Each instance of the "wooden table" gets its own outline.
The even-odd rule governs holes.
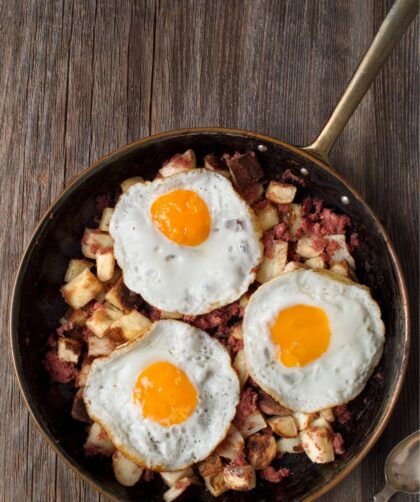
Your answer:
[[[40,216],[71,179],[111,149],[156,132],[190,126],[226,126],[254,130],[303,145],[315,137],[334,105],[392,2],[388,0],[95,0],[0,0],[0,219],[1,335],[0,452],[0,493],[2,501],[93,501],[105,499],[80,480],[57,458],[36,429],[23,404],[11,366],[7,335],[7,307],[12,278],[24,247]],[[325,501],[367,501],[383,485],[383,465],[387,452],[404,436],[418,428],[419,389],[417,320],[418,290],[418,125],[419,99],[418,95],[418,19],[383,69],[334,148],[330,161],[352,182],[378,214],[393,239],[403,265],[412,302],[413,338],[411,362],[401,398],[386,431],[363,463],[332,492],[321,499]],[[415,500],[401,495],[394,500]]]

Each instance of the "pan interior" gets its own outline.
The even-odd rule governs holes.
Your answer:
[[[385,238],[369,210],[339,179],[316,163],[283,144],[270,142],[246,133],[198,132],[193,131],[140,141],[113,154],[100,162],[72,185],[56,203],[49,215],[43,220],[26,253],[16,284],[11,323],[13,349],[18,375],[29,405],[38,423],[69,462],[86,477],[96,484],[110,496],[120,500],[160,500],[165,489],[160,482],[141,483],[133,488],[125,488],[115,480],[109,461],[84,457],[85,426],[71,418],[70,413],[73,391],[66,385],[51,385],[42,365],[48,335],[53,332],[66,308],[59,291],[69,259],[81,255],[79,243],[85,226],[93,214],[95,197],[115,188],[123,180],[136,174],[152,180],[161,163],[175,154],[191,148],[195,151],[200,165],[205,154],[210,153],[220,154],[252,149],[257,151],[268,178],[278,179],[286,168],[305,179],[304,193],[325,200],[327,205],[337,208],[351,217],[354,230],[359,234],[360,245],[355,254],[359,280],[370,287],[373,296],[380,305],[386,329],[386,344],[383,358],[378,369],[380,377],[372,378],[363,393],[352,403],[350,408],[355,418],[350,430],[344,429],[347,451],[333,463],[324,465],[313,464],[303,455],[287,455],[284,463],[294,474],[279,484],[261,483],[250,493],[230,492],[226,499],[237,501],[301,500],[318,492],[338,474],[352,463],[375,433],[398,383],[406,355],[405,308],[396,265],[392,258]],[[192,501],[214,500],[208,492],[201,489],[190,495]],[[351,203],[345,206],[341,201],[341,196],[347,196]],[[268,149],[260,153],[256,147],[262,143]],[[302,167],[309,173],[305,176],[300,175]]]

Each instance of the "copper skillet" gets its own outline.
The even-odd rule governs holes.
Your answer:
[[[249,494],[232,493],[228,500],[312,500],[327,492],[348,474],[365,456],[383,431],[397,400],[407,366],[409,347],[409,317],[407,292],[398,258],[382,225],[357,192],[333,170],[328,161],[329,151],[382,65],[419,10],[417,0],[397,0],[385,20],[328,122],[317,139],[307,148],[299,148],[276,139],[250,132],[228,129],[189,129],[155,135],[118,149],[99,161],[80,176],[56,199],[37,227],[23,257],[18,271],[11,301],[10,332],[14,366],[25,401],[35,421],[46,438],[63,460],[83,478],[108,497],[115,500],[161,500],[162,487],[157,483],[143,483],[133,488],[126,488],[118,484],[106,463],[85,458],[82,449],[85,434],[83,426],[70,418],[71,390],[66,386],[51,386],[40,366],[48,335],[54,329],[65,308],[59,292],[68,259],[79,253],[80,236],[93,211],[94,196],[113,188],[124,179],[135,174],[152,178],[161,162],[174,154],[192,147],[200,160],[208,152],[219,153],[252,150],[258,151],[268,179],[277,179],[287,167],[306,180],[306,193],[321,198],[350,216],[361,243],[356,255],[360,281],[369,286],[381,307],[387,332],[385,353],[379,368],[385,378],[371,380],[362,395],[352,403],[351,408],[357,418],[351,431],[347,431],[348,450],[336,463],[319,466],[302,460],[302,456],[293,456],[290,462],[294,475],[278,485],[265,483]],[[202,490],[193,494],[191,501],[211,500],[209,493]]]

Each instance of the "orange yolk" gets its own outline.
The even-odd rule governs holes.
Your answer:
[[[286,367],[302,367],[320,357],[328,348],[330,341],[330,331],[328,318],[324,311],[317,307],[302,305],[297,305],[280,311],[271,327],[271,335],[273,340],[279,347],[279,359]]]
[[[152,220],[155,226],[169,239],[177,244],[189,246],[197,246],[206,240],[209,236],[211,225],[211,217],[207,205],[197,193],[189,190],[174,190],[158,197],[153,203],[151,209]]]
[[[178,424],[188,419],[195,410],[198,400],[198,394],[196,389],[185,373],[174,365],[168,362],[158,362],[150,365],[143,370],[139,375],[136,382],[133,393],[133,398],[135,402],[141,405],[143,417],[150,419],[165,427],[167,427]]]

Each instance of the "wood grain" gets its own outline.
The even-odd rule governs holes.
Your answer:
[[[181,127],[208,125],[245,128],[276,136],[296,144],[310,143],[324,123],[392,2],[388,0],[136,0],[57,0],[53,2],[0,0],[0,225],[1,323],[2,343],[0,413],[3,419],[0,431],[0,501],[95,501],[104,500],[58,460],[39,434],[26,411],[13,376],[7,338],[7,307],[12,279],[24,246],[43,211],[71,178],[109,150],[150,133]],[[383,465],[386,454],[397,441],[418,427],[419,390],[418,357],[418,245],[419,119],[418,40],[419,23],[417,19],[385,66],[339,139],[330,157],[334,166],[358,188],[386,226],[401,258],[412,302],[413,341],[411,363],[400,401],[387,429],[365,461],[322,501],[368,501],[383,482]],[[399,495],[394,500],[410,500],[415,498]]]

